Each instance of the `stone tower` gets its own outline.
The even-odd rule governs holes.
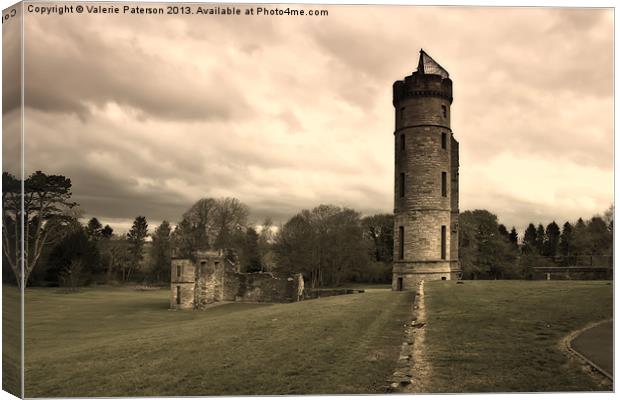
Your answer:
[[[458,175],[459,161],[458,144],[450,127],[450,108],[452,101],[452,82],[447,71],[421,49],[417,71],[393,84],[393,104],[395,108],[395,129],[394,244],[393,290],[411,290],[420,280],[439,280],[458,279],[460,275],[458,256]]]

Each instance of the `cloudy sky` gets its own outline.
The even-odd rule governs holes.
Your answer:
[[[26,170],[63,174],[73,179],[74,195],[87,216],[95,216],[119,230],[125,230],[136,215],[146,215],[153,225],[164,219],[177,222],[184,210],[201,197],[235,196],[250,206],[255,223],[268,216],[282,223],[299,210],[327,202],[352,207],[366,214],[393,211],[393,128],[392,83],[415,71],[421,46],[449,71],[454,84],[452,127],[460,144],[461,210],[484,208],[496,213],[502,223],[522,230],[528,222],[566,221],[603,212],[613,202],[613,11],[609,9],[469,8],[385,6],[296,6],[297,9],[329,9],[328,17],[93,15],[83,14],[47,15],[25,14]],[[5,132],[16,125],[18,110],[5,100]],[[4,84],[5,94],[18,86]]]

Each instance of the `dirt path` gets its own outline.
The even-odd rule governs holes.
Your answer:
[[[419,286],[418,290],[417,307],[418,305],[416,322],[418,327],[415,331],[415,338],[412,351],[412,384],[407,388],[406,392],[413,393],[429,393],[427,384],[431,375],[431,366],[425,351],[426,314],[424,294],[424,282],[422,281]]]

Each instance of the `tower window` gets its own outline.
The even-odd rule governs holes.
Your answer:
[[[441,137],[441,145],[442,149],[446,149],[447,147],[447,134],[444,132],[442,132]]]
[[[177,266],[176,268],[177,278],[180,278],[182,274],[182,268],[181,266]]]
[[[400,134],[400,149],[404,151],[405,149],[405,136],[404,134]]]
[[[176,304],[179,305],[181,304],[181,287],[179,286],[177,286],[176,295]]]
[[[441,175],[441,195],[444,197],[448,196],[447,195],[447,174],[446,172],[442,172]]]
[[[405,195],[405,173],[400,173],[399,176],[399,193],[400,197],[404,197]]]
[[[404,119],[404,115],[405,107],[401,107],[400,110],[399,115],[400,113],[400,121],[402,122]]]
[[[444,260],[446,259],[446,227],[447,226],[443,225],[441,227],[441,259]]]
[[[447,107],[444,105],[442,105],[441,108],[442,108],[442,112],[443,118],[447,118]]]
[[[400,260],[404,259],[404,228],[403,226],[399,226],[399,258]]]

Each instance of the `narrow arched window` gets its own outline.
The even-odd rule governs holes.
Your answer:
[[[400,260],[404,259],[404,228],[405,227],[401,226],[399,228],[399,258]]]
[[[441,175],[441,194],[443,197],[447,197],[447,174],[446,172],[442,172]]]
[[[446,259],[446,227],[447,226],[443,225],[441,227],[441,259],[444,260]]]

